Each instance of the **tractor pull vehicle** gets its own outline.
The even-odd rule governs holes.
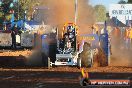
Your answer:
[[[76,25],[72,23],[68,23],[64,25],[62,35],[62,37],[59,41],[59,38],[57,44],[58,48],[57,46],[56,60],[54,64],[54,65],[58,66],[65,65],[72,66],[77,65],[78,53],[77,36],[77,32],[78,30]]]
[[[73,23],[66,23],[63,28],[62,34],[62,38],[58,39],[57,40],[57,46],[56,59],[54,63],[51,62],[50,65],[61,66],[76,66],[80,68],[81,67],[90,67],[95,66],[96,63],[97,65],[98,66],[108,66],[109,61],[108,58],[108,53],[109,51],[106,50],[108,50],[108,41],[105,40],[108,40],[108,34],[106,33],[99,35],[95,33],[89,34],[78,35],[78,27]],[[106,51],[108,52],[104,52]]]

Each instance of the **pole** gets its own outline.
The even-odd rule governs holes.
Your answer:
[[[18,21],[19,19],[19,0],[18,1]]]
[[[75,24],[77,24],[77,20],[78,12],[78,7],[77,9],[78,5],[78,0],[75,0]]]
[[[78,0],[75,0],[75,26],[77,24],[77,20],[78,12],[78,7],[77,9],[78,5]],[[77,31],[75,29],[75,37],[76,35],[75,39],[76,43],[75,44],[75,51],[77,51],[78,44],[77,43],[77,34],[76,36]]]
[[[24,28],[24,32],[25,31],[25,27],[26,21],[26,13],[27,13],[25,9],[24,16],[24,26],[23,24]]]

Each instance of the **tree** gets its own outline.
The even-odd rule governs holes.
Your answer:
[[[128,0],[128,3],[132,3],[132,0]]]
[[[27,14],[26,15],[30,17],[31,17],[31,15],[33,11],[33,7],[37,5],[38,5],[39,0],[0,0],[0,29],[2,29],[4,25],[11,24],[11,22],[18,21],[16,20],[24,19],[25,13],[26,10],[27,12]]]
[[[14,4],[14,0],[2,0],[4,1],[0,1],[0,26],[1,28],[0,29],[4,28],[3,27],[3,25],[7,25],[10,21],[12,13],[13,15],[14,13],[15,9],[14,11],[15,5]],[[5,22],[5,23],[4,24],[4,22]]]
[[[117,3],[120,4],[127,4],[127,2],[123,0],[121,0]]]
[[[101,22],[106,20],[106,9],[104,5],[97,5],[93,8],[95,9],[96,19],[97,22]]]
[[[4,0],[0,1],[0,17],[3,19],[7,18],[6,17],[7,15],[9,19],[10,12],[13,11],[15,16],[15,20],[16,19],[20,18],[18,19],[24,19],[24,14],[26,10],[27,12],[27,16],[29,16],[30,17],[33,11],[34,6],[38,5],[39,3],[38,4],[39,0]]]
[[[31,18],[32,12],[33,12],[33,8],[38,5],[39,5],[39,0],[21,0],[17,1],[19,2],[19,14],[20,18],[23,18],[25,10],[26,12],[27,10],[27,17]]]

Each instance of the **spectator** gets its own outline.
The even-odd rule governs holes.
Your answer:
[[[14,29],[15,29],[15,27],[14,25],[11,31],[12,43],[12,48],[15,49],[16,49],[16,33]]]

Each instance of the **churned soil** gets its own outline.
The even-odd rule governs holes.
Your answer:
[[[24,56],[28,56],[32,54],[32,50],[1,50],[0,52],[0,56],[20,56],[20,55]]]

